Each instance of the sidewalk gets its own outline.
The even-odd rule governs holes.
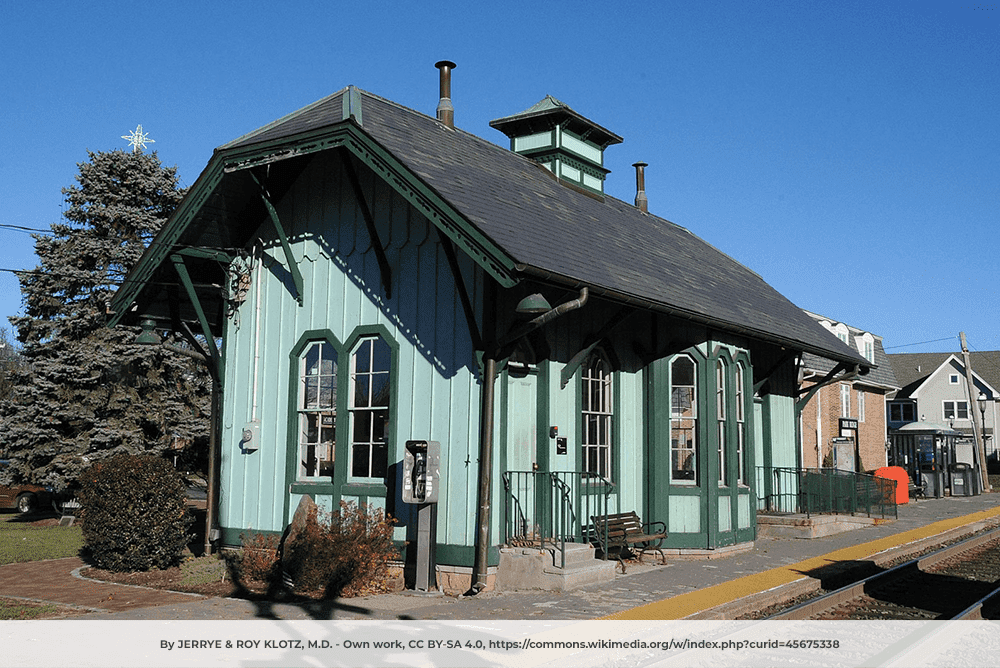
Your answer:
[[[1000,492],[978,496],[920,500],[900,507],[898,520],[816,539],[758,539],[751,551],[719,559],[668,561],[667,565],[647,564],[632,567],[612,583],[567,591],[489,592],[473,597],[450,597],[409,592],[360,598],[310,602],[304,605],[203,597],[85,580],[73,572],[84,564],[75,558],[0,566],[0,595],[71,605],[88,611],[72,619],[221,620],[280,619],[460,620],[486,619],[539,620],[592,619],[606,617],[621,619],[677,619],[803,578],[838,563],[864,561],[879,553],[899,548],[948,531],[961,532],[965,525],[1000,524]]]

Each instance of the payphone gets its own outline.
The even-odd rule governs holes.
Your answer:
[[[403,455],[402,487],[401,496],[403,502],[417,505],[416,573],[415,588],[419,591],[430,592],[436,589],[436,514],[440,485],[440,444],[435,441],[411,440],[406,442]]]
[[[405,503],[416,504],[437,503],[439,487],[440,451],[440,444],[435,441],[427,441],[409,440],[405,445],[403,465],[402,499]]]

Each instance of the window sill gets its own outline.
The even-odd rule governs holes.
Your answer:
[[[322,481],[318,480],[316,481],[298,481],[291,483],[289,491],[294,494],[305,494],[312,495],[316,494],[323,495],[334,495],[335,487],[332,482],[324,480]]]
[[[381,481],[364,482],[358,481],[344,483],[340,490],[342,496],[368,496],[385,497],[388,491],[385,483]]]

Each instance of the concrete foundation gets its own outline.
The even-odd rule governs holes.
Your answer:
[[[770,515],[757,515],[758,537],[779,538],[800,538],[809,539],[823,537],[870,526],[888,521],[878,518],[863,516],[839,515],[817,515],[807,516],[802,514]]]

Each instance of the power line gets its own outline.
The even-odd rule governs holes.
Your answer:
[[[909,347],[952,340],[958,337],[953,336],[935,340],[916,343],[897,345],[896,346],[884,347],[884,350],[889,350],[898,348]]]
[[[50,229],[31,228],[23,226],[0,223],[0,229],[29,233],[54,234],[54,232]]]

